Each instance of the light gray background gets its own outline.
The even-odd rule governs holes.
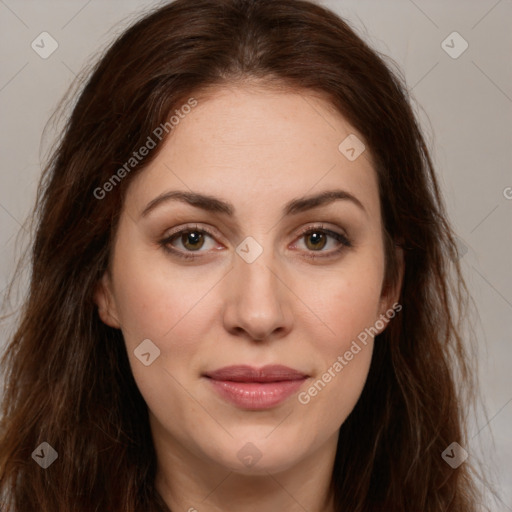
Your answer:
[[[478,325],[482,392],[490,423],[482,415],[471,428],[470,445],[465,447],[471,457],[484,457],[486,474],[497,487],[499,496],[492,510],[512,511],[512,381],[510,367],[512,348],[512,165],[512,0],[437,1],[414,0],[333,0],[319,2],[340,14],[376,49],[394,59],[403,70],[434,158],[452,223],[466,252],[461,261],[479,313]],[[0,292],[4,289],[13,271],[17,255],[15,239],[34,201],[37,181],[40,174],[41,138],[46,122],[75,76],[87,62],[148,6],[155,6],[156,2],[136,0],[119,1],[111,0],[0,0],[0,109],[1,114],[0,137],[2,152],[0,180]],[[49,58],[43,60],[31,47],[31,42],[44,31],[50,33],[60,46]],[[440,44],[455,30],[469,43],[468,49],[457,58],[450,57]],[[50,131],[41,149],[48,151],[55,133]],[[0,348],[5,345],[9,323],[3,323]],[[455,51],[461,42],[454,40]]]

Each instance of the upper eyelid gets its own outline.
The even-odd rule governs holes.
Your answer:
[[[186,225],[175,230],[165,235],[164,234],[164,239],[169,239],[174,237],[184,232],[188,232],[197,231],[203,232],[213,237],[217,236],[214,230],[210,228],[203,227],[196,224],[192,225]]]

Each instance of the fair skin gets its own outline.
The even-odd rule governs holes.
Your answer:
[[[383,294],[384,256],[378,187],[368,149],[351,162],[337,148],[349,134],[359,134],[324,100],[306,93],[242,86],[219,89],[193,109],[175,127],[157,157],[130,183],[118,226],[109,269],[98,286],[96,300],[102,321],[122,330],[134,378],[147,405],[158,464],[156,488],[173,511],[304,511],[331,512],[333,508],[329,489],[339,429],[358,401],[368,374],[374,341],[371,337],[339,372],[332,369],[339,356],[343,356],[364,329],[372,326],[397,301],[399,286]],[[259,367],[269,364],[283,364],[307,375],[299,390],[277,405],[259,410],[247,410],[223,399],[205,378],[203,373],[237,363]],[[162,193],[176,190],[213,196],[232,205],[234,214],[208,211],[179,200],[162,201],[143,216],[146,206]],[[288,201],[337,189],[357,198],[337,200],[296,213],[282,214]],[[161,355],[146,367],[133,352],[146,338],[159,348]],[[250,264],[235,249],[250,235],[264,251]],[[177,251],[198,256],[190,262],[165,251],[161,243],[174,228],[190,230],[167,244]],[[350,248],[316,228],[315,235],[301,235],[301,229],[320,225],[349,239]],[[298,399],[331,368],[331,378],[320,391],[308,393],[309,401]],[[201,239],[190,235],[204,228],[212,231]],[[260,456],[256,463],[248,466],[244,454]],[[307,255],[325,256],[312,261]]]

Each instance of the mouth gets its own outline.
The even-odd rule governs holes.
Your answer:
[[[226,401],[242,409],[255,410],[269,409],[282,403],[299,389],[309,376],[303,372],[281,365],[272,365],[256,368],[244,365],[226,367],[203,374],[217,394]]]

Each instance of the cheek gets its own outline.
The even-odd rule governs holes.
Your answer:
[[[357,403],[367,378],[372,356],[374,328],[379,317],[379,306],[383,266],[379,259],[368,260],[368,264],[348,265],[329,280],[323,280],[324,285],[322,289],[308,295],[308,304],[314,304],[311,309],[318,313],[321,323],[312,321],[309,337],[314,341],[314,350],[321,360],[321,369],[299,396],[298,400],[305,410],[311,412],[310,419],[316,423],[318,429],[327,428],[334,430],[342,424]],[[315,336],[315,329],[317,334],[321,331],[325,334]]]
[[[347,348],[334,357],[324,371],[311,380],[310,384],[298,396],[298,402],[309,419],[311,432],[317,432],[327,431],[334,432],[343,424],[354,408],[358,401],[367,378],[373,349],[373,340],[363,344],[357,341],[343,348]]]
[[[301,297],[307,297],[307,306],[316,313],[318,318],[315,323],[326,334],[316,337],[318,350],[331,357],[336,354],[343,353],[354,339],[367,328],[374,325],[379,316],[381,286],[383,275],[383,264],[378,258],[368,258],[366,265],[363,259],[354,259],[322,279],[311,280],[308,282],[316,282],[317,286],[313,288],[303,285],[297,290]],[[313,319],[309,324],[313,325]]]
[[[156,264],[148,265],[135,259],[118,266],[116,293],[116,300],[119,318],[126,341],[130,344],[136,343],[138,339],[153,338],[162,342],[173,337],[175,332],[180,330],[184,323],[195,321],[199,322],[202,314],[201,304],[215,285],[215,277],[212,273],[202,276],[189,272],[185,272],[176,267],[170,272],[171,265],[162,265]]]
[[[190,381],[192,375],[198,375],[200,371],[198,357],[205,342],[215,343],[215,333],[211,332],[213,316],[218,319],[219,311],[211,309],[220,299],[216,285],[225,273],[224,269],[188,272],[176,265],[172,266],[163,258],[154,259],[149,266],[146,262],[151,259],[133,257],[129,259],[119,260],[116,269],[116,302],[126,348],[135,381],[151,410],[158,411],[160,417],[195,414],[194,403],[187,391],[193,392]],[[139,345],[148,338],[158,349],[158,357],[146,367],[137,356]],[[173,396],[172,407],[169,402],[169,396]]]
[[[204,337],[204,325],[211,325],[205,317],[207,313],[205,307],[207,300],[208,283],[192,282],[177,274],[173,276],[162,276],[166,269],[153,266],[149,269],[140,263],[131,262],[129,266],[118,266],[118,283],[116,289],[118,312],[130,364],[135,381],[150,410],[155,412],[159,419],[172,424],[172,418],[200,415],[200,409],[187,391],[189,387],[188,378],[191,371],[191,362],[198,349],[198,344]],[[137,355],[149,352],[138,350],[149,339],[154,345],[149,344],[150,364],[146,366]],[[153,352],[158,355],[153,359]]]
[[[323,320],[334,333],[329,336],[315,336],[313,331],[310,335],[314,341],[314,351],[321,363],[316,366],[321,369],[311,380],[309,384],[298,396],[298,401],[307,413],[310,419],[312,431],[328,431],[333,432],[339,428],[354,408],[361,394],[368,375],[373,351],[373,340],[371,328],[375,324],[378,301],[378,289],[372,286],[365,287],[347,280],[342,286],[340,282],[330,295],[332,301],[325,304]]]

